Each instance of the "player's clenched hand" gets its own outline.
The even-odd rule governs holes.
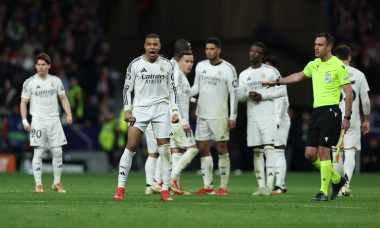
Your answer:
[[[134,121],[134,118],[130,110],[126,110],[128,111],[125,111],[125,115],[124,119],[126,122],[130,122]]]
[[[68,124],[72,124],[73,120],[71,115],[67,115],[66,118],[66,123]]]
[[[255,96],[256,96],[257,92],[253,91],[251,91],[249,92],[249,96],[253,101]]]
[[[368,133],[370,129],[370,125],[369,121],[364,121],[362,124],[362,129],[363,135],[367,134]]]
[[[263,87],[268,87],[266,88],[271,87],[272,87],[276,85],[276,81],[274,80],[267,80],[269,81],[264,81],[261,83]]]
[[[178,123],[179,121],[179,119],[178,114],[173,114],[171,120],[172,123]]]
[[[29,131],[31,130],[31,127],[28,121],[26,120],[28,119],[23,119],[22,121],[24,129],[24,130]]]
[[[262,95],[260,93],[256,93],[253,97],[252,99],[258,102],[262,100]]]
[[[227,126],[228,130],[231,130],[235,128],[236,126],[236,121],[234,120],[228,120]]]
[[[186,124],[182,126],[182,129],[186,132],[190,132],[191,130],[190,125],[188,124]]]
[[[341,127],[343,129],[347,132],[350,126],[350,121],[348,119],[344,118],[342,122]]]

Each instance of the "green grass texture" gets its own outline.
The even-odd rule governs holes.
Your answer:
[[[197,196],[173,195],[173,202],[161,202],[159,194],[145,195],[145,173],[130,172],[123,201],[112,201],[117,185],[117,173],[108,173],[62,174],[62,184],[68,193],[60,194],[50,189],[53,179],[52,174],[43,174],[44,193],[38,194],[34,192],[34,176],[23,173],[0,173],[0,228],[17,227],[74,227],[107,227],[111,228],[122,227],[198,227],[324,227],[380,227],[380,174],[370,173],[354,174],[351,186],[353,197],[340,197],[335,200],[326,202],[314,202],[309,200],[320,191],[320,177],[318,172],[300,173],[288,173],[286,179],[288,192],[280,195],[262,196],[251,196],[257,187],[256,178],[253,173],[231,174],[229,182],[227,196],[217,196],[201,195]],[[192,172],[186,172],[181,175],[180,185],[187,191],[194,192],[200,189],[203,184],[202,177]],[[219,187],[220,177],[214,174],[215,191]]]

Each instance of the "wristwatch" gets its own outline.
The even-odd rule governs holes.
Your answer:
[[[351,118],[351,116],[344,116],[345,119],[350,120]]]
[[[276,79],[276,85],[278,86],[282,85],[280,83],[280,79]]]

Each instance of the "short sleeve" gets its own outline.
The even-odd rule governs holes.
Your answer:
[[[61,79],[59,78],[58,77],[57,83],[57,87],[58,95],[60,95],[65,94],[65,90]]]
[[[350,78],[348,74],[348,71],[345,65],[343,63],[338,67],[337,72],[337,76],[339,80],[340,84],[340,85],[344,85],[350,83],[351,83]]]
[[[304,73],[306,77],[311,78],[312,76],[312,67],[313,63],[312,61],[308,63],[304,69],[303,72]]]
[[[30,99],[32,92],[31,85],[30,87],[31,82],[30,84],[30,79],[29,79],[24,82],[21,94],[21,98]]]

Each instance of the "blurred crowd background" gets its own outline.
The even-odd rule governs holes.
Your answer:
[[[35,74],[34,57],[38,52],[46,52],[53,58],[50,73],[61,78],[69,99],[75,123],[64,128],[69,144],[63,148],[65,153],[102,151],[108,155],[110,171],[114,170],[125,145],[127,128],[122,119],[122,89],[126,67],[133,59],[144,52],[143,47],[144,37],[151,32],[160,34],[163,45],[161,53],[169,58],[173,55],[173,46],[176,39],[185,38],[191,42],[196,62],[204,59],[204,42],[210,36],[219,37],[223,43],[221,56],[233,64],[239,73],[248,66],[248,52],[251,42],[262,41],[269,47],[269,53],[279,56],[281,60],[280,72],[285,76],[303,69],[307,62],[313,59],[314,34],[324,31],[334,34],[336,44],[348,44],[352,50],[352,65],[364,72],[370,87],[371,111],[371,132],[362,138],[362,150],[360,154],[360,171],[380,171],[380,33],[380,1],[352,0],[287,1],[276,0],[260,1],[237,0],[210,1],[138,0],[129,1],[115,0],[0,0],[0,154],[15,154],[17,161],[17,169],[21,170],[23,158],[34,150],[29,146],[27,133],[23,130],[19,108],[22,85],[25,79]],[[289,87],[290,107],[289,112],[292,122],[286,153],[289,171],[303,171],[314,170],[303,157],[308,122],[312,105],[312,90],[310,82],[303,82]],[[240,103],[236,129],[232,132],[229,147],[233,170],[252,170],[252,153],[246,146],[246,106]],[[143,141],[133,169],[142,170],[147,151]],[[290,15],[283,10],[284,6],[293,8],[299,15]],[[191,109],[191,125],[196,130],[194,105]],[[193,171],[199,168],[199,158],[188,168]],[[192,84],[194,70],[189,79]]]

